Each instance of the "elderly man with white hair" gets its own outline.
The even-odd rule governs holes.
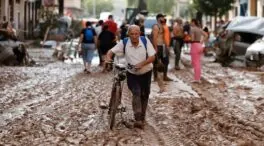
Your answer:
[[[129,37],[120,42],[110,50],[108,51],[107,56],[107,61],[111,61],[113,54],[125,53],[124,54],[127,64],[134,66],[134,69],[129,69],[127,73],[127,83],[128,87],[133,94],[132,105],[134,113],[135,120],[134,127],[143,129],[145,120],[146,110],[148,102],[150,91],[151,80],[153,64],[152,63],[155,59],[155,50],[148,38],[144,37],[145,36],[140,36],[140,28],[136,25],[131,25],[128,29],[128,35]]]

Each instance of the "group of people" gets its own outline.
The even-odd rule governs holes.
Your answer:
[[[114,21],[112,15],[109,15],[108,20],[104,22],[103,20],[100,20],[95,28],[93,27],[91,22],[86,22],[86,26],[81,32],[79,42],[77,46],[82,55],[84,63],[84,71],[88,74],[92,73],[91,72],[91,64],[94,54],[95,50],[98,49],[98,53],[100,58],[100,65],[105,67],[103,71],[106,71],[107,68],[105,63],[105,56],[108,51],[109,50],[114,46],[116,45],[116,41],[117,41],[116,37],[117,31],[118,30],[117,25]]]
[[[127,85],[133,95],[132,99],[132,103],[135,121],[134,126],[142,129],[144,128],[147,106],[150,92],[152,73],[154,74],[154,81],[158,81],[160,89],[164,91],[163,86],[163,81],[173,81],[168,75],[168,69],[170,53],[170,43],[168,37],[170,37],[170,32],[166,25],[165,15],[159,13],[156,17],[157,23],[152,28],[152,32],[149,38],[144,36],[144,32],[142,32],[142,26],[140,23],[136,23],[127,27],[123,25],[120,29],[128,31],[125,33],[121,31],[121,40],[118,42],[116,41],[117,27],[114,23],[111,16],[109,16],[109,20],[105,22],[100,22],[99,25],[102,25],[102,30],[100,34],[92,28],[91,23],[87,22],[86,28],[81,33],[79,44],[82,44],[83,56],[85,64],[85,72],[90,73],[90,69],[92,58],[91,54],[95,49],[97,45],[103,61],[110,62],[113,60],[113,56],[118,53],[123,53],[127,63],[133,65],[134,69],[128,69],[127,76]],[[186,43],[186,36],[190,36],[188,41],[191,45],[191,51],[190,51],[192,63],[194,70],[194,82],[199,83],[201,78],[201,68],[200,61],[203,50],[202,43],[208,36],[199,26],[198,21],[194,19],[191,21],[191,25],[188,32],[185,32],[186,28],[184,28],[180,19],[176,19],[175,24],[173,27],[173,33],[174,49],[176,57],[175,58],[175,69],[179,69],[179,65],[181,50],[185,41]]]
[[[201,27],[201,25],[196,19],[192,19],[191,23],[190,25],[187,21],[184,26],[183,23],[181,19],[176,19],[173,28],[174,51],[175,55],[175,68],[176,70],[180,70],[179,63],[181,57],[181,53],[184,43],[189,49],[189,45],[190,47],[191,62],[194,69],[194,79],[192,82],[196,83],[200,83],[201,81],[201,56],[205,50],[204,50],[208,41],[209,34],[209,30],[206,26],[203,30]]]

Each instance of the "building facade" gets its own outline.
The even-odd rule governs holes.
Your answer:
[[[75,18],[79,18],[80,17],[82,13],[81,4],[81,0],[64,0],[64,14],[69,16],[75,19]]]
[[[58,0],[0,0],[0,21],[4,21],[3,20],[4,15],[9,22],[12,18],[14,22],[14,26],[20,39],[29,39],[33,38],[33,31],[34,29],[37,25],[39,21],[41,7],[54,6],[58,6]],[[71,15],[72,17],[76,17],[80,16],[81,12],[81,0],[64,0],[64,14]]]
[[[12,18],[13,20],[14,26],[17,31],[18,36],[22,39],[25,38],[29,38],[32,36],[34,27],[36,26],[38,18],[38,10],[39,10],[42,3],[42,1],[40,0],[1,0],[0,3],[0,18],[2,22],[4,15],[7,19],[7,21],[11,21]]]
[[[230,18],[232,18],[236,16],[251,16],[264,17],[264,0],[236,0],[236,1],[234,5],[234,9],[229,12]]]

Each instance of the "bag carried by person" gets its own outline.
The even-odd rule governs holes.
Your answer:
[[[185,43],[190,43],[191,41],[191,35],[187,34],[185,34],[183,39]]]
[[[84,39],[87,41],[93,41],[94,37],[92,29],[88,28],[89,29],[85,29],[84,34]]]
[[[146,50],[146,60],[148,58],[147,47],[147,38],[146,40],[145,36],[140,36],[140,38],[143,43]],[[123,49],[124,55],[126,51],[126,48],[125,50],[128,40],[128,38],[124,38],[123,43],[123,47],[124,45]]]

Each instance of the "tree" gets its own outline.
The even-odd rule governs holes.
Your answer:
[[[98,18],[101,12],[106,12],[104,11],[110,12],[114,9],[112,0],[96,0],[96,15]],[[89,14],[93,14],[93,0],[85,0],[87,1],[82,1],[83,3],[84,9],[88,9],[87,10]]]
[[[148,0],[147,3],[148,9],[150,13],[156,13],[154,14],[160,13],[171,14],[172,12],[173,7],[175,6],[176,2],[175,0]]]
[[[58,1],[59,3],[59,15],[63,16],[64,14],[64,0],[60,0]]]
[[[194,5],[197,11],[199,11],[209,16],[214,16],[215,18],[215,29],[216,27],[216,20],[219,16],[220,17],[224,16],[227,12],[233,8],[233,6],[232,6],[235,1],[236,0],[194,0]]]
[[[176,3],[176,1],[174,0],[127,0],[128,7],[136,7],[141,9],[141,10],[146,8],[150,13],[156,13],[154,14],[161,13],[171,14],[172,10]]]

